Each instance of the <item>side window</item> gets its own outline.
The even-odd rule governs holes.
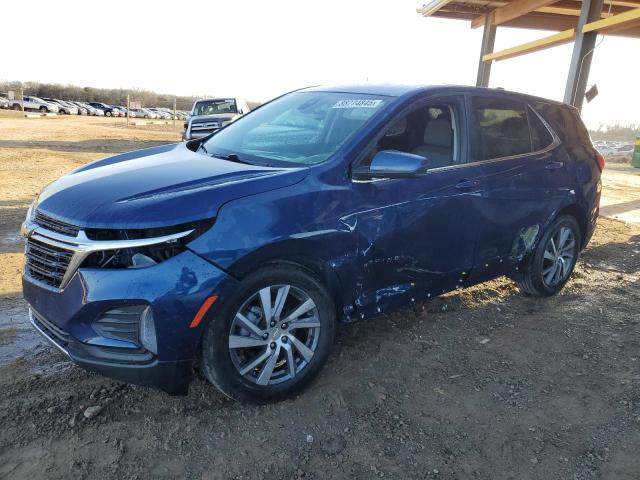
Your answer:
[[[473,155],[476,161],[512,156],[532,152],[532,146],[525,104],[520,102],[496,98],[477,97],[473,99],[473,112],[476,141],[476,150]]]
[[[538,151],[546,148],[553,143],[553,137],[546,126],[543,123],[535,112],[529,109],[529,116],[531,132],[531,138],[533,151]]]
[[[429,168],[438,168],[452,165],[460,162],[456,123],[456,109],[455,105],[444,103],[435,103],[420,107],[413,111],[394,120],[385,130],[373,149],[366,155],[361,164],[368,165],[377,152],[385,150],[395,150],[422,156],[428,159]]]

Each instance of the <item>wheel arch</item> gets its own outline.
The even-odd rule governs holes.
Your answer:
[[[336,318],[341,319],[343,315],[342,309],[345,301],[343,285],[339,275],[329,262],[317,255],[317,249],[303,241],[286,241],[275,245],[271,245],[255,251],[241,259],[229,268],[229,273],[239,280],[243,279],[255,272],[271,265],[291,265],[305,270],[316,278],[326,288],[334,307],[336,314]]]
[[[580,230],[581,237],[580,242],[580,249],[584,248],[585,242],[587,236],[588,228],[588,222],[587,215],[583,208],[578,205],[577,203],[573,203],[564,207],[559,210],[553,218],[552,222],[564,215],[569,215],[574,217],[578,223]]]

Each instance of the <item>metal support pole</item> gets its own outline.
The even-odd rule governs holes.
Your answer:
[[[488,62],[483,61],[483,56],[493,52],[495,41],[497,27],[493,22],[493,14],[491,13],[486,15],[485,20],[478,70],[476,86],[481,87],[488,87],[489,83],[492,60]]]
[[[581,10],[576,29],[576,35],[564,97],[564,102],[572,105],[580,110],[582,107],[597,35],[597,31],[582,33],[583,26],[588,23],[595,21],[600,20],[603,4],[603,0],[583,0]]]
[[[174,97],[173,102],[173,126],[175,130],[176,124],[176,97]]]
[[[20,87],[20,97],[22,113],[24,114],[25,111],[24,106],[24,92],[23,87]]]
[[[127,122],[127,127],[129,126],[130,122],[130,96],[131,95],[127,94],[127,110],[126,114]]]

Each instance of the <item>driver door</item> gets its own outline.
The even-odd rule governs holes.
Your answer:
[[[374,313],[389,304],[401,304],[416,298],[428,298],[454,288],[462,283],[473,264],[477,228],[474,211],[482,189],[477,168],[467,163],[464,98],[460,96],[446,96],[425,102],[396,118],[354,167],[360,170],[381,150],[394,150],[417,154],[427,158],[428,169],[425,173],[406,178],[361,180],[354,180],[353,191],[360,197],[358,204],[370,206],[345,219],[358,236],[362,276],[361,291],[355,305],[363,312]]]

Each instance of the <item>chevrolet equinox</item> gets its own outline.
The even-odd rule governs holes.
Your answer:
[[[283,95],[203,138],[121,154],[82,166],[44,188],[29,210],[21,232],[27,238],[23,284],[33,326],[78,365],[124,381],[158,387],[172,394],[186,394],[195,366],[227,396],[243,401],[272,401],[296,394],[314,378],[328,359],[337,323],[366,319],[395,308],[503,275],[512,278],[525,294],[538,297],[556,294],[568,281],[580,252],[591,238],[599,212],[603,159],[594,148],[575,108],[549,100],[500,90],[464,87],[364,86],[309,88]]]

